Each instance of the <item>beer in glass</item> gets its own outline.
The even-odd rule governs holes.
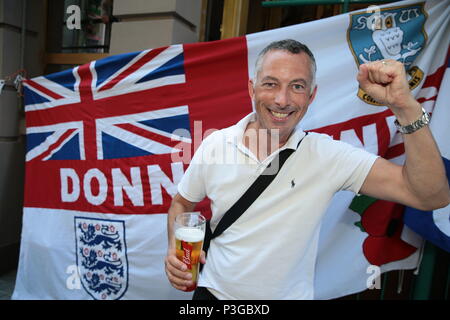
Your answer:
[[[196,289],[198,280],[199,270],[200,256],[202,249],[205,231],[206,219],[200,214],[196,212],[189,213],[183,213],[176,216],[174,225],[175,227],[176,257],[185,264],[188,270],[192,275],[192,279],[193,285],[187,288],[186,291],[192,291]]]

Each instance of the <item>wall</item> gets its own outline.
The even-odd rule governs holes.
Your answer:
[[[138,51],[146,49],[159,47],[177,43],[189,43],[198,41],[199,36],[201,9],[201,0],[172,0],[158,1],[136,0],[115,0],[114,3],[113,15],[120,19],[120,22],[112,24],[110,51],[111,54]]]
[[[0,96],[0,258],[0,274],[14,268],[17,262],[20,238],[22,213],[24,173],[24,151],[25,147],[24,132],[24,116],[21,99],[13,87],[5,87]],[[12,75],[21,68],[21,40],[22,0],[0,0],[0,80]],[[27,1],[26,12],[26,33],[24,67],[28,77],[33,77],[43,73],[44,35],[45,1],[41,0]]]

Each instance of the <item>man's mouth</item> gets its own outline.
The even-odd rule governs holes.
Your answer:
[[[285,121],[292,112],[277,112],[270,110],[269,109],[270,115],[271,113],[273,119],[277,121]]]

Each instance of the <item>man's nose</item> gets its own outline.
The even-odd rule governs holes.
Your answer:
[[[289,96],[287,88],[280,88],[277,92],[275,96],[275,104],[281,108],[284,108],[289,105]]]

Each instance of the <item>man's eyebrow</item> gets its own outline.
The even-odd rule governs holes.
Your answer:
[[[270,76],[266,76],[260,81],[265,81],[269,80],[278,81],[278,79],[274,77]]]
[[[290,84],[297,83],[303,83],[301,84],[307,85],[308,83],[305,79],[301,78],[298,78],[291,81],[290,80]],[[276,77],[270,76],[266,76],[261,79],[261,82],[267,81],[269,80],[277,82],[279,81]]]
[[[302,78],[297,78],[299,79],[295,79],[290,82],[291,83],[301,82],[302,83],[306,85],[307,84],[309,83],[304,79]]]

